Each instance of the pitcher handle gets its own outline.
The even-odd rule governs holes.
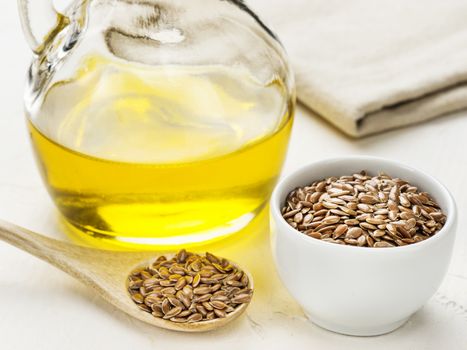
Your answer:
[[[54,6],[52,0],[18,0],[18,8],[22,27],[26,40],[34,53],[39,54],[48,40],[55,35],[58,30],[67,24],[67,18],[57,11]]]

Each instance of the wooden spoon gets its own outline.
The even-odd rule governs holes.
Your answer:
[[[143,264],[154,260],[158,254],[153,252],[122,252],[97,249],[74,245],[46,237],[23,228],[0,220],[0,239],[49,263],[79,280],[96,291],[108,302],[129,315],[142,321],[158,327],[172,330],[188,332],[201,332],[219,328],[234,320],[244,312],[249,304],[242,304],[224,318],[219,318],[212,320],[195,323],[177,323],[152,316],[152,315],[139,309],[131,299],[127,290],[127,284],[128,276],[133,269]],[[249,288],[253,289],[253,281],[250,274],[242,269],[248,276],[250,283]]]

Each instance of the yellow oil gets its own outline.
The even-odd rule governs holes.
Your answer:
[[[75,78],[55,84],[49,89],[39,112],[29,116],[29,129],[43,177],[50,193],[63,216],[74,228],[95,238],[95,244],[112,242],[120,244],[168,245],[196,243],[217,238],[237,231],[246,226],[266,202],[278,176],[284,159],[292,122],[293,104],[288,100],[282,81],[276,80],[261,86],[246,72],[224,67],[163,67],[159,69],[127,66],[98,57],[91,57],[84,61]]]

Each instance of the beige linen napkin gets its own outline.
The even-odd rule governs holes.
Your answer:
[[[467,107],[467,0],[250,0],[246,3],[276,32],[286,48],[296,75],[298,99],[347,134],[358,137],[435,118]]]

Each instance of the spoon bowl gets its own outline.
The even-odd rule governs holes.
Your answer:
[[[213,330],[222,327],[236,319],[247,309],[249,303],[241,304],[224,318],[219,318],[212,320],[193,323],[178,323],[156,317],[139,309],[130,296],[127,290],[128,277],[133,270],[138,267],[155,260],[161,254],[157,252],[128,252],[110,251],[74,245],[47,237],[7,222],[0,221],[0,239],[45,261],[67,273],[94,290],[105,300],[127,314],[139,320],[157,327],[172,330],[186,332],[201,332]],[[241,268],[247,275],[249,279],[249,288],[253,290],[253,280],[250,273]],[[240,269],[238,265],[230,263]],[[169,254],[164,254],[169,258]]]

